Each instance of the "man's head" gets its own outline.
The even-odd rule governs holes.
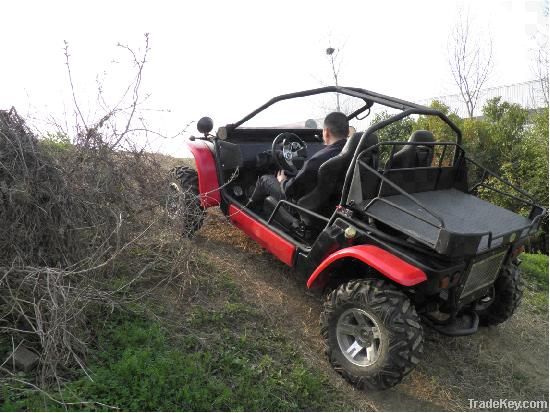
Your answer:
[[[323,136],[323,141],[328,145],[333,143],[339,140],[347,137],[349,133],[349,123],[346,115],[340,112],[332,112],[327,115],[324,121]]]

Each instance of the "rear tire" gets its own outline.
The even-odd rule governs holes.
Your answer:
[[[182,236],[189,238],[193,236],[202,226],[206,215],[206,210],[202,207],[199,195],[198,180],[198,174],[194,169],[183,166],[173,168],[171,172],[173,180],[170,184],[170,192],[167,207],[169,215],[178,225],[178,230]]]
[[[341,285],[327,296],[320,319],[321,333],[325,341],[327,354],[334,369],[355,386],[361,389],[383,390],[397,385],[406,375],[410,373],[419,361],[423,350],[423,333],[419,318],[406,295],[391,284],[383,280],[366,279],[351,281]]]
[[[521,272],[516,264],[510,264],[503,267],[494,284],[494,297],[492,302],[487,308],[478,311],[481,325],[487,326],[500,324],[506,321],[513,315],[521,300],[523,293],[521,278]]]

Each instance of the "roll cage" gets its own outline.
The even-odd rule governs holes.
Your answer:
[[[363,132],[346,172],[341,195],[340,205],[347,206],[356,165],[366,168],[380,180],[380,192],[364,207],[364,212],[368,215],[369,208],[376,203],[383,203],[431,226],[442,234],[452,236],[452,231],[447,231],[446,219],[431,209],[425,202],[421,202],[413,193],[409,193],[386,176],[387,168],[379,171],[368,166],[361,160],[365,155],[386,145],[391,146],[391,154],[396,153],[396,147],[407,145],[427,145],[423,143],[394,141],[382,142],[367,148],[367,136],[391,124],[413,115],[436,116],[449,126],[456,136],[455,142],[438,142],[428,143],[433,147],[440,144],[445,152],[450,147],[454,147],[453,167],[459,168],[465,171],[467,162],[481,169],[482,173],[479,182],[463,190],[469,194],[478,188],[483,187],[514,199],[531,208],[529,218],[531,222],[519,231],[501,234],[496,238],[506,239],[517,236],[521,237],[533,232],[537,227],[545,212],[529,194],[467,157],[462,146],[462,134],[460,129],[441,111],[411,102],[381,94],[360,88],[350,87],[329,86],[276,96],[238,121],[220,128],[217,137],[222,139],[241,134],[236,130],[245,131],[250,129],[240,127],[246,122],[276,103],[287,100],[328,93],[338,93],[363,100],[364,105],[347,116],[348,120],[356,118],[376,104],[402,111],[384,120],[372,125]],[[383,184],[392,187],[395,192],[404,196],[415,206],[416,210],[421,209],[425,214],[421,216],[410,209],[397,205],[393,205],[381,194]],[[271,224],[278,210],[284,205],[328,223],[335,217],[327,218],[282,199],[267,219],[267,225]],[[484,182],[490,177],[496,179],[508,188],[516,191],[522,198],[505,192]],[[494,240],[493,233],[466,233],[461,236],[480,238],[486,235],[487,239],[486,248],[491,249]],[[447,245],[440,253],[447,252],[452,245]],[[265,130],[253,128],[260,133]],[[441,169],[441,157],[438,165]],[[430,245],[433,249],[436,245]]]
[[[460,130],[442,112],[411,102],[370,91],[361,88],[333,86],[324,87],[313,89],[276,96],[235,123],[226,125],[226,129],[228,134],[233,130],[239,127],[243,124],[274,104],[281,101],[327,93],[339,93],[361,99],[365,102],[365,105],[348,115],[348,120],[355,118],[362,113],[371,108],[374,102],[394,109],[405,111],[413,111],[403,115],[398,119],[392,120],[393,118],[388,119],[387,125],[412,114],[432,114],[441,117],[458,135],[458,139],[457,143],[460,144],[461,136]],[[425,113],[416,113],[415,111],[425,111]],[[380,128],[386,126],[384,123]]]
[[[359,115],[368,110],[376,103],[394,109],[403,111],[368,128],[363,134],[354,154],[353,159],[347,172],[341,198],[342,206],[349,196],[349,188],[353,171],[353,167],[362,151],[366,149],[365,144],[368,135],[387,126],[392,123],[397,122],[411,115],[428,115],[437,116],[451,128],[456,135],[456,145],[460,145],[462,141],[462,134],[460,130],[443,112],[411,102],[370,91],[362,88],[333,86],[324,87],[286,94],[274,97],[238,121],[221,128],[223,137],[230,136],[232,131],[238,128],[261,112],[278,102],[293,99],[328,93],[339,93],[364,100],[364,105],[347,116],[348,120],[358,118]]]

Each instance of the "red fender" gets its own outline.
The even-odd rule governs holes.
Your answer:
[[[285,264],[289,266],[293,266],[294,258],[296,247],[290,242],[260,223],[250,216],[234,205],[229,205],[229,217],[232,222],[244,232],[253,239],[269,251]]]
[[[401,285],[409,287],[418,284],[427,280],[426,274],[418,268],[406,262],[387,251],[373,245],[359,245],[342,249],[330,255],[320,264],[307,281],[307,287],[310,288],[318,286],[322,288],[328,280],[324,271],[333,263],[344,258],[353,258],[358,259],[379,272],[389,279]]]
[[[217,175],[216,166],[212,151],[204,141],[194,140],[196,141],[187,141],[187,145],[195,158],[195,162],[198,175],[200,197],[202,206],[206,208],[220,205],[221,198],[219,189],[220,187]]]

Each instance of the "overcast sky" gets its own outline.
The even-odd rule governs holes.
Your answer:
[[[63,117],[70,100],[63,50],[65,40],[69,41],[73,74],[78,98],[87,117],[95,119],[96,76],[103,79],[108,96],[113,98],[122,92],[132,73],[128,58],[116,45],[120,42],[137,49],[143,46],[143,33],[150,32],[151,50],[144,74],[144,91],[152,94],[147,109],[171,109],[170,113],[151,112],[151,128],[169,134],[204,115],[212,116],[217,126],[237,120],[274,95],[330,84],[330,68],[325,51],[329,44],[341,50],[342,64],[339,84],[361,87],[411,100],[456,93],[447,62],[448,37],[460,9],[469,12],[481,40],[492,38],[494,68],[488,86],[504,85],[533,79],[532,52],[537,46],[533,36],[538,31],[545,30],[544,8],[548,0],[440,1],[381,0],[377,1],[184,1],[79,2],[74,0],[65,2],[2,1],[0,9],[0,33],[2,41],[0,68],[0,108],[16,107],[21,114],[41,118],[51,115],[59,119]],[[182,155],[182,137],[162,142],[162,151]],[[312,112],[311,117],[323,115]]]

